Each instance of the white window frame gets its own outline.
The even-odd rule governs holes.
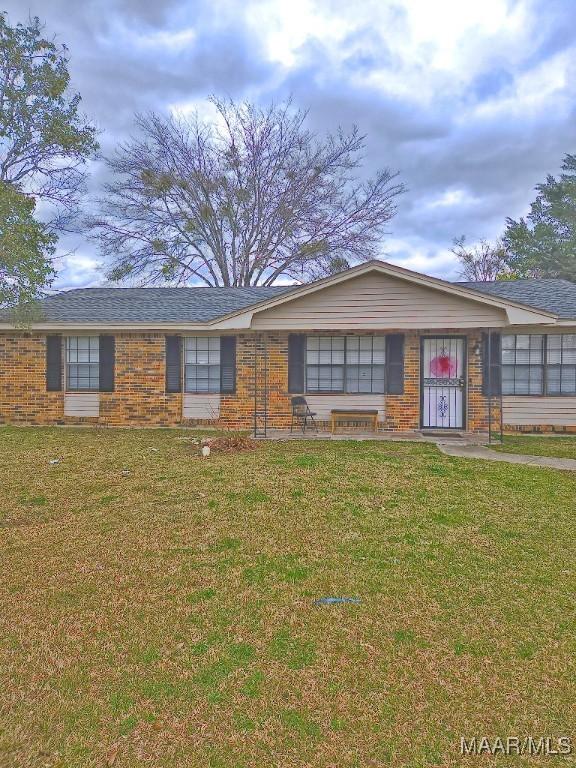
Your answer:
[[[221,373],[220,336],[184,336],[183,341],[183,392],[190,394],[215,394],[221,392]],[[206,375],[198,376],[199,372]],[[198,385],[205,382],[205,386]]]
[[[80,392],[99,392],[100,387],[99,364],[99,350],[100,340],[98,335],[81,334],[73,336],[66,336],[65,351],[65,391],[73,393]],[[79,369],[89,369],[87,376],[79,376],[77,371],[75,375],[71,375],[71,366],[75,366]],[[88,381],[89,386],[72,386],[73,381],[77,382],[80,378]],[[88,345],[83,344],[80,348],[78,342],[81,340],[88,340]]]
[[[502,334],[501,360],[502,372],[502,395],[507,396],[530,397],[576,397],[576,334],[572,333],[564,334]],[[532,351],[540,352],[540,359],[536,360],[528,347],[518,347],[518,339],[531,339],[536,337],[541,338],[541,349],[533,348]],[[516,387],[516,369],[528,369],[528,389],[533,391],[521,392],[517,391],[520,387]],[[536,368],[541,370],[540,385],[537,389],[531,385],[530,374],[530,368]],[[513,388],[507,387],[508,382],[505,375],[507,369],[514,369]],[[553,371],[559,386],[555,389],[551,389],[551,380]],[[507,346],[505,339],[514,339],[515,347]],[[517,362],[519,348],[525,360]],[[564,343],[567,338],[571,339],[570,343]]]
[[[318,334],[306,336],[305,365],[305,392],[312,394],[385,394],[386,335],[378,334],[364,334],[335,336]],[[362,384],[369,381],[369,387],[362,388]],[[322,381],[327,385],[321,387]]]
[[[551,397],[576,396],[576,333],[571,333],[561,334],[548,334],[546,338],[546,372],[545,379],[546,395]],[[557,388],[551,389],[552,372],[558,372]],[[559,344],[555,343],[558,338]]]

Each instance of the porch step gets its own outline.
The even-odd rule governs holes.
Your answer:
[[[430,437],[442,437],[459,438],[464,439],[465,435],[459,432],[456,432],[452,430],[422,430],[421,433],[423,436]]]

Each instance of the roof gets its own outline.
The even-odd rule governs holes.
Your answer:
[[[164,327],[192,327],[208,325],[218,328],[249,328],[254,314],[366,273],[373,272],[408,281],[431,289],[488,304],[504,310],[511,324],[550,323],[562,319],[576,319],[576,285],[566,280],[546,280],[540,279],[496,282],[448,282],[380,261],[371,261],[314,282],[301,285],[265,287],[164,287],[124,288],[114,287],[73,289],[50,296],[40,301],[42,316],[31,324],[37,327],[66,327],[75,324],[85,327],[113,326]],[[6,310],[0,313],[0,324],[12,325],[11,314]]]
[[[41,300],[42,320],[50,322],[65,322],[94,323],[104,320],[108,323],[140,323],[144,322],[161,323],[197,323],[208,322],[228,314],[278,296],[294,286],[276,286],[272,287],[256,287],[234,288],[221,287],[101,288],[70,289]]]
[[[564,279],[520,279],[506,281],[484,282],[461,282],[457,284],[482,293],[518,302],[535,308],[552,312],[562,319],[576,319],[576,284]]]

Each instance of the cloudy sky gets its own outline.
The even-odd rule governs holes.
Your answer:
[[[321,132],[356,122],[368,136],[367,170],[385,166],[398,171],[409,191],[402,198],[381,258],[448,279],[457,278],[457,266],[449,250],[454,237],[465,234],[470,242],[500,235],[506,217],[523,215],[534,196],[534,185],[558,170],[564,153],[576,151],[576,2],[566,0],[292,0],[4,0],[11,23],[36,14],[46,22],[46,31],[69,46],[74,87],[82,93],[84,109],[101,130],[101,145],[105,154],[131,132],[134,111],[153,109],[159,111],[203,109],[209,93],[266,102],[292,94],[297,105],[310,109],[310,124]],[[105,280],[97,252],[79,235],[62,243],[71,253],[63,259],[57,287],[96,285]],[[91,185],[94,190],[102,177],[102,168],[93,165]]]

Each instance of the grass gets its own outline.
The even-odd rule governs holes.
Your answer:
[[[529,455],[576,459],[576,436],[561,436],[557,435],[545,436],[515,436],[505,435],[503,446],[492,446],[497,450],[514,453]]]
[[[573,735],[576,686],[576,648],[574,503],[576,478],[568,472],[450,458],[428,444],[372,442],[268,442],[253,452],[199,458],[181,431],[82,430],[4,428],[0,432],[0,763],[2,767],[114,768],[207,766],[211,768],[421,766],[477,765],[478,758],[459,756],[460,736]],[[314,605],[321,596],[359,596],[361,604]],[[508,757],[505,765],[527,765],[529,758]]]

